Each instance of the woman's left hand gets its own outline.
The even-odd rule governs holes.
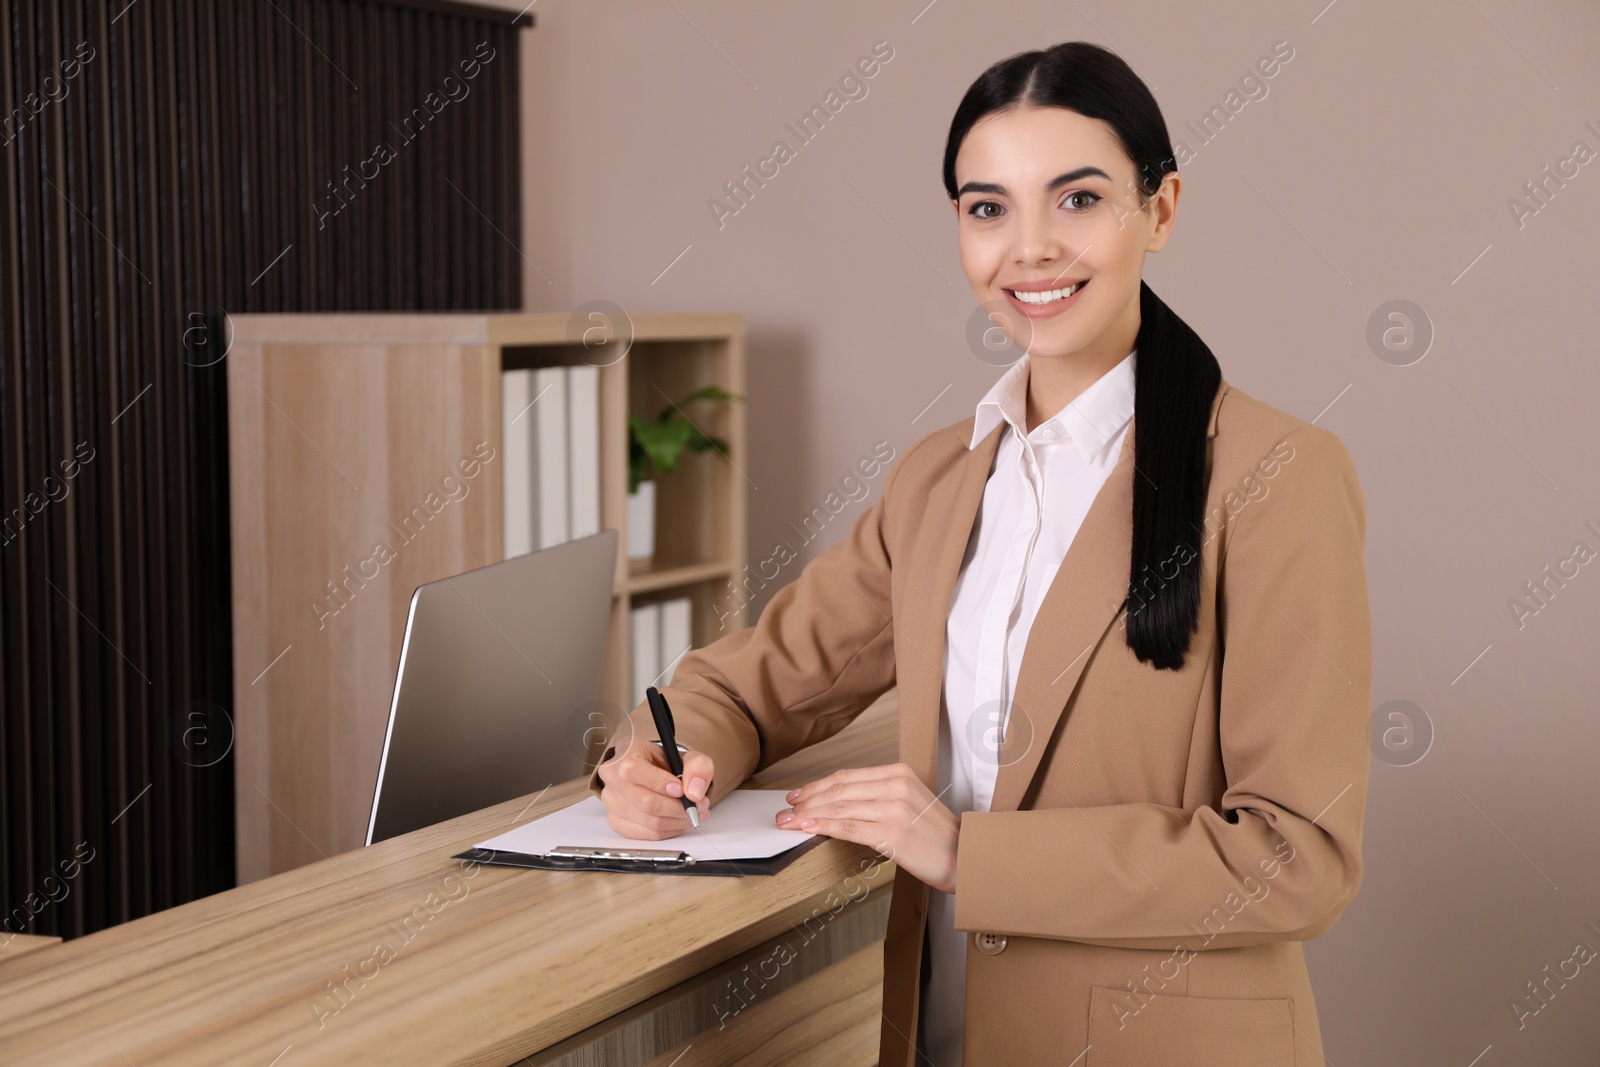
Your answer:
[[[777,813],[777,825],[871,846],[929,886],[947,893],[955,893],[959,817],[939,801],[904,762],[891,765],[841,770],[790,792],[787,797],[792,806]]]

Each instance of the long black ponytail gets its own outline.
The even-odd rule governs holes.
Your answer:
[[[1198,335],[1141,280],[1140,305],[1141,322],[1135,345],[1134,477],[1131,552],[1125,622],[1128,644],[1139,659],[1161,669],[1181,669],[1199,618],[1202,586],[1196,537],[1205,521],[1207,431],[1211,405],[1222,380],[1219,362]],[[944,157],[943,180],[950,198],[956,200],[955,159],[964,138],[978,120],[993,112],[1024,106],[1059,106],[1108,123],[1136,168],[1138,199],[1143,206],[1177,165],[1164,118],[1148,87],[1118,55],[1088,42],[1064,42],[1048,49],[1018,53],[985,70],[965,94],[952,121]]]

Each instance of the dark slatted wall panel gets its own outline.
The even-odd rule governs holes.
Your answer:
[[[0,710],[0,940],[19,932],[76,936],[228,887],[232,881],[231,648],[224,319],[227,312],[504,309],[521,307],[517,80],[517,36],[530,17],[438,0],[0,0]]]

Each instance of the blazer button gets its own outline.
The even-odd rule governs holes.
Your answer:
[[[989,955],[996,955],[1005,949],[1007,942],[1007,935],[985,932],[975,932],[973,935],[975,944],[979,951]]]

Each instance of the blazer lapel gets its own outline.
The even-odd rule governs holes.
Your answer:
[[[1131,420],[1117,463],[1087,513],[1031,627],[1008,722],[991,810],[1015,810],[1037,771],[1045,748],[1094,649],[1120,613],[1126,593],[1130,558],[1134,434]],[[932,560],[916,559],[909,568],[931,576],[908,593],[903,609],[909,620],[896,625],[911,652],[897,661],[901,741],[900,756],[932,791],[938,792],[938,735],[945,664],[947,620],[952,596],[1005,424],[1001,422],[975,448],[961,452],[954,476],[935,483],[928,492],[924,513],[942,522],[942,535],[931,543]],[[1213,399],[1207,437],[1215,437],[1225,379]],[[970,421],[957,427],[965,441],[971,430]]]
[[[961,448],[955,476],[934,485],[925,502],[924,514],[941,524],[941,536],[931,541],[932,560],[917,558],[910,566],[915,573],[929,573],[929,581],[916,584],[907,597],[907,621],[896,624],[912,651],[896,661],[901,727],[900,757],[933,792],[938,790],[938,738],[946,652],[946,631],[950,602],[1005,424],[1002,420],[974,449]],[[961,425],[963,443],[971,437],[972,420]]]
[[[1032,623],[1006,723],[990,811],[1016,810],[1042,759],[1043,752],[1089,659],[1120,613],[1127,588],[1131,545],[1131,507],[1133,478],[1134,430],[1131,419],[1118,461],[1089,508]]]
[[[1134,423],[1130,420],[1117,463],[1092,503],[1059,568],[1031,626],[1005,730],[990,811],[1016,811],[1038,771],[1044,752],[1097,645],[1105,639],[1124,640],[1120,633],[1106,636],[1125,607],[1131,555],[1131,509],[1134,478],[1145,476],[1134,469]],[[1221,398],[1228,385],[1223,381],[1212,401],[1206,441],[1215,436]]]

